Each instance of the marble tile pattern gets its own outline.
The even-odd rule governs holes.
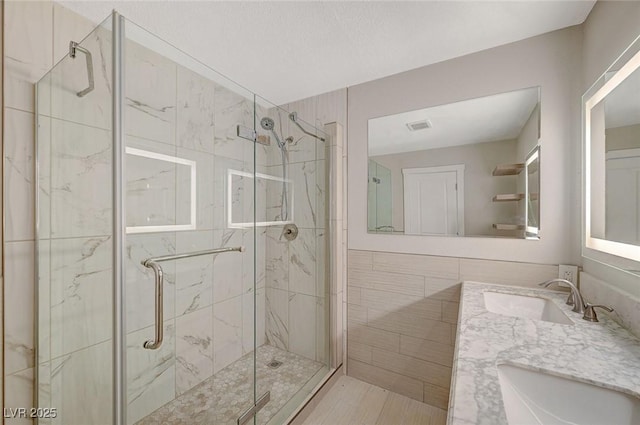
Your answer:
[[[214,338],[214,325],[211,319],[213,306],[180,316],[176,321],[176,394],[179,395],[192,388],[213,374]]]
[[[325,125],[316,119],[318,98],[310,98],[282,108],[274,107],[266,111],[266,115],[274,120],[276,130],[282,139],[292,138],[286,144],[286,167],[287,177],[292,180],[289,192],[289,206],[293,221],[299,229],[297,238],[288,242],[282,235],[283,227],[279,225],[268,227],[266,237],[266,266],[267,308],[266,330],[268,343],[318,361],[328,361],[326,347],[329,322],[326,321],[330,294],[327,278],[330,274],[326,271],[325,236],[329,215],[324,211],[328,206],[327,153],[331,141],[323,142],[303,133],[288,117],[288,111],[296,111],[301,120],[307,120],[301,124],[310,131],[316,131],[313,126],[318,126],[322,129]],[[267,187],[267,219],[272,220],[281,220],[282,185],[270,183]],[[267,152],[267,173],[276,176],[283,176],[281,152],[273,141]]]
[[[637,360],[640,356],[640,340],[603,313],[599,313],[600,322],[596,323],[585,321],[565,304],[566,294],[543,290],[470,282],[464,282],[462,292],[448,423],[452,425],[481,424],[507,424],[496,366],[505,363],[528,369],[571,378],[603,387],[617,390],[640,398],[640,369],[637,365]],[[484,306],[483,295],[484,291],[492,291],[548,298],[572,320],[573,326],[500,315],[489,312]]]
[[[127,41],[125,45],[125,71],[126,75],[125,84],[125,95],[126,101],[125,118],[125,134],[174,145],[175,144],[177,99],[176,95],[177,77],[177,66],[175,62],[163,56],[132,41]]]
[[[127,399],[128,407],[127,420],[129,424],[133,423],[174,399],[176,395],[176,331],[175,320],[164,321],[164,343],[156,350],[148,350],[143,347],[143,341],[153,338],[154,332],[153,326],[127,334]],[[192,334],[201,336],[200,332],[207,333],[200,328],[192,330]],[[185,382],[188,378],[184,376],[180,381],[179,388],[184,388]],[[187,354],[187,350],[180,355],[183,359]]]
[[[50,390],[50,407],[58,407],[58,416],[51,423],[57,425],[79,425],[108,423],[111,419],[112,375],[111,360],[113,351],[111,341],[108,341],[85,348],[64,356],[52,360],[50,364],[50,376],[40,376],[47,383],[47,378]]]
[[[50,318],[51,358],[55,359],[61,356],[111,339],[113,333],[111,324],[112,306],[111,297],[112,275],[112,245],[110,237],[94,237],[96,238],[56,239],[51,241],[50,252],[55,253],[50,259]]]
[[[34,295],[34,289],[33,285],[34,275],[31,260],[36,253],[33,241],[24,242],[14,242],[6,245],[6,267],[4,295],[8,301],[5,306],[4,360],[5,358],[4,370],[5,374],[9,375],[29,368],[33,368],[35,364],[33,340],[34,336],[33,323],[33,306],[29,309],[22,307],[26,305],[33,305]]]
[[[106,235],[110,235],[112,222],[111,199],[111,184],[111,171],[112,154],[111,149],[111,135],[109,131],[57,119],[51,119],[51,236],[55,238]]]
[[[239,416],[248,408],[252,407],[253,397],[253,385],[254,353],[252,352],[213,374],[213,376],[137,422],[138,425],[193,425],[202,424],[229,425],[236,424]],[[320,363],[269,345],[263,345],[256,350],[255,361],[257,376],[257,394],[261,395],[267,391],[271,391],[271,400],[260,412],[259,423],[266,423],[319,371],[325,366]],[[273,369],[266,365],[273,359],[283,362],[279,368]]]
[[[5,160],[4,165],[6,194],[12,201],[6,203],[5,210],[6,230],[5,237],[7,241],[29,240],[34,238],[33,215],[35,210],[33,193],[34,189],[34,117],[32,113],[7,108],[6,115],[5,140]]]

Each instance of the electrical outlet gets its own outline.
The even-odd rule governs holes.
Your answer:
[[[578,280],[578,267],[573,265],[559,265],[559,272],[558,277],[569,281],[576,285]],[[568,285],[560,283],[560,286],[568,287]]]

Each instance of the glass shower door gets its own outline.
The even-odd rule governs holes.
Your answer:
[[[254,373],[256,287],[255,283],[254,142],[240,137],[254,130],[254,104],[253,95],[130,21],[126,21],[124,58],[125,70],[125,111],[126,313],[127,422],[145,424],[236,424],[239,417],[255,404]],[[156,338],[154,271],[141,263],[145,260],[165,256],[178,257],[158,263],[163,269],[163,342],[152,350],[142,344]],[[208,250],[241,247],[242,251],[191,256]]]
[[[328,136],[312,124],[304,121],[294,110],[286,110],[270,103],[258,97],[256,102],[258,143],[256,147],[257,186],[256,194],[265,198],[265,203],[258,202],[256,216],[258,240],[265,254],[257,256],[256,271],[263,274],[259,282],[265,289],[265,310],[259,312],[258,320],[264,320],[265,324],[256,347],[256,384],[257,396],[270,392],[270,401],[257,415],[257,424],[282,424],[295,412],[329,371],[329,291],[327,266],[328,216]]]

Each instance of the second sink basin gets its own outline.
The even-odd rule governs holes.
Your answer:
[[[507,420],[510,425],[567,425],[571,424],[590,425],[632,425],[640,423],[640,400],[628,394],[571,379],[501,363],[498,367],[498,374]]]
[[[541,297],[527,296],[489,291],[483,292],[485,306],[488,311],[498,314],[515,317],[522,317],[537,320],[569,325],[573,323],[552,301]]]

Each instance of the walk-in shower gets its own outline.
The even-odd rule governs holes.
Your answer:
[[[227,79],[115,13],[79,43],[71,43],[70,53],[37,84],[37,371],[36,406],[57,408],[57,418],[39,423],[73,424],[282,424],[332,371],[330,360],[329,258],[328,253],[329,135]],[[282,237],[284,227],[296,226],[298,236],[291,240]],[[266,135],[275,138],[274,145],[255,142]]]

